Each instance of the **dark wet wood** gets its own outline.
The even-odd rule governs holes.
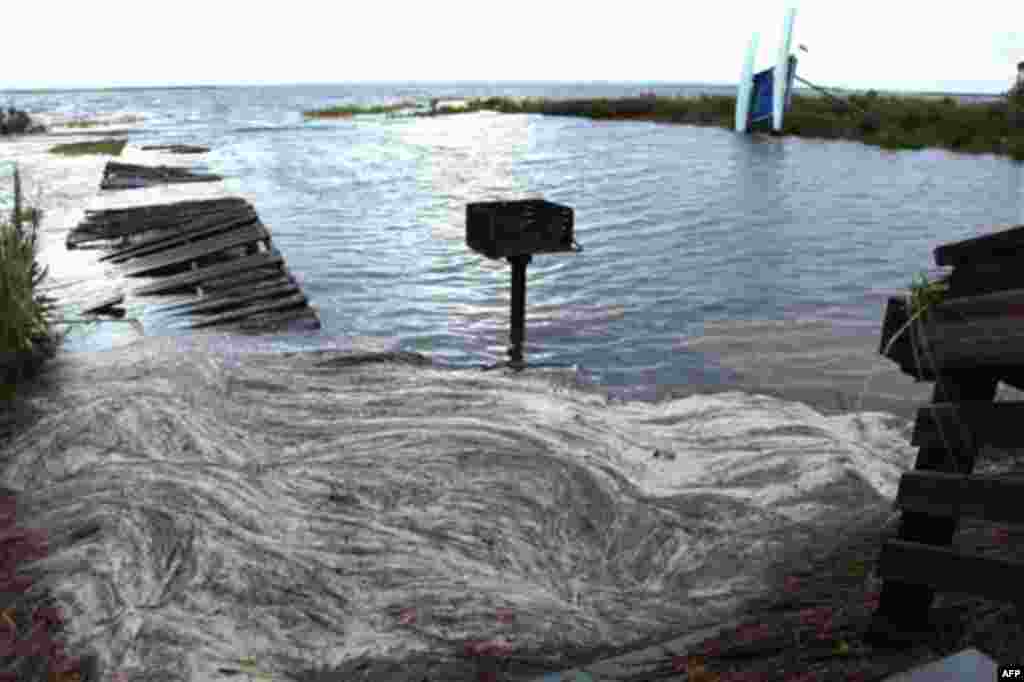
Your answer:
[[[278,250],[271,248],[268,252],[242,257],[236,260],[209,266],[190,272],[169,276],[139,287],[132,291],[135,295],[155,295],[201,284],[210,279],[241,272],[254,268],[260,268],[272,265],[283,263],[283,258]]]
[[[999,402],[980,401],[930,405],[922,408],[918,412],[911,444],[926,447],[943,447],[947,442],[954,451],[974,452],[979,447],[985,445],[997,447],[1019,447],[1024,445],[1024,432],[1018,428],[1024,421],[1024,402]]]
[[[251,318],[227,325],[226,328],[243,332],[295,331],[309,331],[321,329],[321,323],[315,311],[311,307],[307,306],[300,309],[254,316]]]
[[[307,300],[304,294],[299,293],[272,301],[251,305],[229,312],[216,315],[193,323],[190,328],[196,329],[246,319],[264,313],[286,310],[306,304]]]
[[[142,146],[141,149],[145,151],[151,150],[158,151],[165,151],[170,153],[183,154],[192,154],[205,153],[210,151],[209,147],[193,145],[176,144],[170,145],[154,145]]]
[[[935,591],[975,594],[992,600],[1024,603],[1024,583],[1019,579],[1024,573],[1024,563],[966,553],[951,549],[895,540],[884,543],[877,572],[886,580],[912,581],[920,583]]]
[[[896,504],[902,509],[950,518],[967,517],[1002,523],[1024,524],[1024,506],[1020,503],[1024,496],[1024,478],[1001,475],[978,475],[968,476],[939,472],[915,471],[902,475]]]
[[[176,311],[174,315],[207,315],[222,312],[233,308],[263,300],[270,300],[301,293],[300,287],[293,282],[286,279],[279,279],[260,286],[247,287],[243,290],[234,290],[230,293],[212,297],[206,297],[201,301]]]
[[[894,630],[904,629],[914,630],[927,623],[929,610],[934,599],[934,590],[927,582],[915,579],[908,581],[895,576],[885,581],[881,592],[880,603],[869,637],[880,644],[896,642]],[[995,374],[974,369],[951,372],[936,377],[932,400],[933,405],[974,401],[991,402],[995,396],[998,380]],[[949,545],[956,530],[959,519],[906,510],[900,518],[899,537],[901,541],[941,547]],[[952,450],[941,444],[920,447],[914,470],[969,475],[973,472],[977,455],[977,448]],[[925,564],[919,566],[921,573],[927,572],[928,568]]]
[[[148,254],[153,252],[187,243],[194,240],[256,222],[258,218],[255,210],[247,209],[242,211],[228,211],[221,213],[209,214],[182,225],[179,232],[172,235],[163,235],[140,241],[128,247],[120,249],[104,255],[99,260],[117,263]]]
[[[1024,245],[1024,226],[1017,226],[993,233],[979,236],[940,246],[934,251],[935,261],[938,266],[960,266],[966,264],[973,264],[1003,258],[1014,257]]]
[[[210,280],[203,284],[208,296],[216,295],[244,286],[253,286],[263,282],[283,277],[292,278],[284,265],[273,267],[259,268]]]
[[[199,202],[190,201],[164,205],[159,207],[146,207],[112,210],[95,213],[87,212],[86,219],[71,231],[66,240],[70,248],[89,241],[107,240],[122,237],[129,237],[152,231],[179,229],[206,214],[222,212],[229,209],[242,210],[249,205],[244,200],[236,199],[224,200],[219,199]]]
[[[121,271],[125,276],[135,276],[177,265],[185,264],[236,247],[263,241],[269,238],[269,234],[260,223],[253,223],[218,235],[189,243],[184,245],[130,261]]]
[[[122,304],[125,298],[120,291],[91,303],[87,303],[83,309],[83,314],[100,314],[109,311],[110,308]]]
[[[105,190],[116,189],[127,189],[140,188],[162,184],[194,182],[210,182],[222,180],[221,176],[213,174],[197,173],[187,168],[164,166],[144,166],[114,162],[107,162],[100,188]]]

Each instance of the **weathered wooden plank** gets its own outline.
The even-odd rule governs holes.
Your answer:
[[[198,285],[208,280],[235,273],[241,272],[254,268],[262,268],[283,262],[283,257],[274,247],[268,251],[242,257],[236,260],[209,266],[193,271],[161,278],[157,281],[136,288],[132,293],[136,295],[154,295],[167,292],[186,287]]]
[[[232,248],[265,240],[269,235],[260,223],[253,223],[216,236],[197,241],[131,261],[121,272],[126,276],[136,276],[175,265],[184,264]]]
[[[87,209],[85,214],[93,216],[108,215],[112,216],[129,213],[144,213],[153,215],[163,213],[193,210],[218,210],[217,206],[230,205],[241,205],[248,204],[247,200],[237,197],[222,197],[218,198],[185,200],[170,203],[131,207],[100,209]]]
[[[142,146],[141,149],[145,151],[149,150],[162,151],[179,154],[192,154],[205,153],[210,151],[209,147],[195,145],[177,144],[169,145],[154,145]]]
[[[935,261],[938,266],[957,266],[969,263],[981,262],[1015,255],[1024,245],[1024,224],[996,232],[967,239],[939,246],[934,252]]]
[[[1024,365],[1024,317],[996,316],[959,322],[942,319],[936,317],[921,324],[917,329],[919,333],[921,354],[925,361],[933,364],[937,371],[983,367],[1008,367]]]
[[[94,314],[101,313],[110,308],[123,303],[125,298],[122,292],[118,291],[91,303],[87,303],[83,309],[83,314]]]
[[[258,268],[209,280],[203,284],[208,296],[217,295],[245,285],[251,286],[263,281],[284,276],[290,278],[290,275],[282,262],[280,265],[262,268]]]
[[[233,311],[212,316],[195,322],[190,326],[194,329],[213,326],[240,320],[260,314],[284,310],[306,304],[305,294],[299,293],[287,297],[268,302],[264,302],[241,308]]]
[[[959,265],[952,270],[947,297],[973,296],[1014,289],[1024,289],[1024,268],[1020,268],[1020,257],[1002,257],[988,261]]]
[[[949,299],[933,306],[932,311],[937,312],[952,320],[981,316],[995,315],[1024,316],[1024,289],[997,291],[975,296],[964,296]]]
[[[153,212],[145,209],[119,210],[114,213],[89,216],[69,233],[66,243],[73,245],[89,241],[126,237],[150,231],[176,228],[190,222],[203,214],[225,210],[228,205],[200,208],[192,206],[178,211],[161,211]]]
[[[197,173],[188,168],[167,166],[146,166],[109,161],[105,166],[103,179],[101,183],[101,189],[113,189],[139,187],[163,183],[196,182],[206,182],[223,180],[220,175]]]
[[[254,210],[245,210],[205,215],[192,222],[183,224],[180,232],[170,235],[163,235],[144,240],[127,247],[104,255],[98,260],[118,263],[164,249],[187,243],[196,239],[250,224],[259,220]]]
[[[878,572],[883,579],[925,586],[936,591],[964,593],[972,594],[998,601],[1024,603],[1024,582],[1019,579],[1024,573],[1024,563],[959,552],[951,549],[894,540],[884,543],[879,561]]]
[[[227,310],[260,300],[279,298],[301,292],[300,288],[296,283],[285,280],[249,288],[249,293],[243,294],[237,290],[233,290],[235,293],[205,299],[186,308],[175,311],[173,315],[209,315]]]
[[[897,496],[897,504],[901,509],[950,518],[967,517],[1002,523],[1024,524],[1024,506],[1020,502],[1024,497],[1024,478],[1004,474],[966,476],[941,472],[912,471],[902,475]]]
[[[254,316],[232,324],[223,325],[223,328],[248,333],[258,332],[267,333],[278,331],[309,331],[321,329],[321,324],[318,316],[313,308],[309,306],[296,309],[280,312]]]
[[[954,450],[974,450],[983,445],[998,447],[1015,447],[1024,445],[1024,431],[1017,427],[1024,422],[1024,402],[1012,402],[968,401],[957,403],[934,404],[919,409],[911,442],[914,445],[929,447],[943,447],[947,444]]]

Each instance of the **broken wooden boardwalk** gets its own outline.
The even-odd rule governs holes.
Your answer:
[[[146,279],[128,292],[135,297],[194,294],[193,300],[165,307],[175,316],[188,316],[190,328],[224,327],[247,331],[278,331],[284,329],[319,329],[319,320],[296,281],[286,269],[283,256],[272,246],[270,233],[260,221],[255,209],[243,199],[221,198],[134,208],[88,211],[84,219],[67,237],[68,249],[97,243],[108,251],[98,259],[115,266],[120,276]],[[122,304],[125,292],[119,291],[90,307],[109,307],[112,300]]]
[[[205,174],[195,173],[186,168],[167,166],[150,167],[116,162],[107,162],[100,188],[105,190],[128,189],[133,189],[168,183],[211,182],[222,180],[221,176],[213,174]]]

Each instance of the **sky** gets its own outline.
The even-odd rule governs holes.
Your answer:
[[[22,29],[3,31],[4,54],[20,56],[0,71],[0,89],[239,84],[328,83],[381,81],[654,81],[734,84],[739,77],[746,48],[753,32],[760,32],[759,69],[775,64],[786,8],[797,6],[793,50],[801,43],[799,76],[825,86],[920,91],[1003,92],[1012,84],[1018,62],[1024,60],[1024,2],[980,0],[962,3],[907,0],[711,2],[528,0],[504,3],[459,0],[367,1],[354,2],[186,0],[157,4],[123,0],[53,3],[15,0],[3,13]]]

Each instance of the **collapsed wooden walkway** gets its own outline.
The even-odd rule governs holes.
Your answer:
[[[1018,615],[1024,615],[1024,589],[1019,581],[1024,565],[1018,558],[1001,558],[960,549],[953,543],[961,518],[1011,525],[1024,523],[1024,513],[1018,503],[1024,493],[1024,478],[1019,470],[997,475],[975,475],[973,471],[984,446],[1018,449],[1024,442],[1016,421],[1024,417],[1024,402],[995,402],[999,381],[1024,390],[1024,275],[1018,255],[1024,247],[1024,226],[941,246],[934,251],[937,266],[953,266],[942,302],[934,303],[921,317],[912,320],[910,306],[902,297],[889,299],[882,331],[881,353],[899,364],[902,371],[919,380],[934,382],[932,403],[918,412],[912,443],[920,448],[914,470],[903,475],[896,501],[902,512],[898,539],[884,543],[878,569],[885,582],[869,636],[880,643],[909,645],[931,635],[929,613],[936,592],[958,592],[1018,604]]]
[[[82,222],[69,233],[66,242],[68,249],[97,245],[107,251],[98,260],[116,266],[120,276],[145,279],[127,293],[136,297],[182,294],[195,296],[193,300],[166,307],[176,316],[189,315],[191,328],[226,327],[265,332],[287,329],[319,329],[319,319],[286,266],[282,255],[273,247],[270,234],[251,205],[241,198],[227,198],[88,212]],[[123,302],[125,292],[118,291],[86,307],[94,311],[110,310],[111,305]]]
[[[222,177],[218,175],[195,173],[185,168],[166,166],[158,166],[154,167],[114,162],[107,162],[101,184],[101,189],[107,190],[140,188],[169,183],[208,182],[221,181]]]

